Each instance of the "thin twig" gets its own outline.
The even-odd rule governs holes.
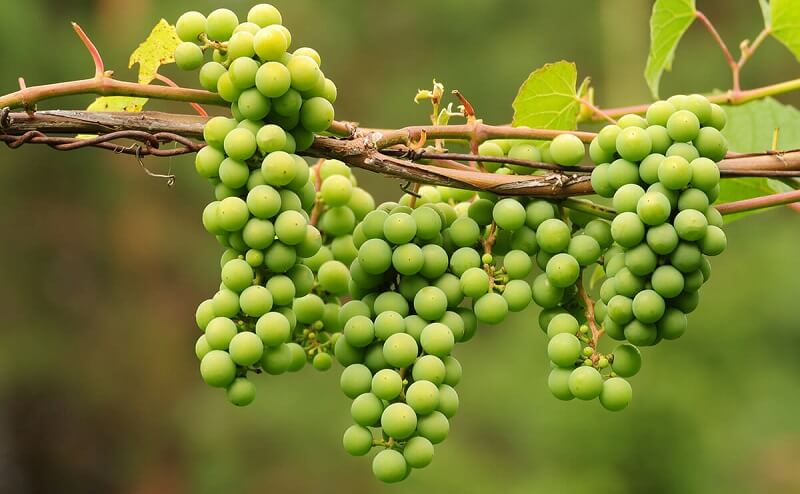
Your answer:
[[[800,189],[791,191],[774,194],[736,201],[717,205],[716,208],[724,215],[750,211],[800,202]]]

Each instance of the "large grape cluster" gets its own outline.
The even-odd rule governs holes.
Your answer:
[[[232,404],[246,405],[254,399],[255,387],[246,375],[251,372],[281,373],[301,369],[309,357],[317,368],[330,368],[331,332],[321,331],[325,320],[338,317],[338,306],[331,307],[315,292],[315,273],[301,261],[317,254],[323,241],[320,232],[310,221],[317,193],[306,161],[295,153],[311,146],[315,132],[325,131],[332,123],[336,87],[321,73],[319,53],[307,47],[288,53],[292,35],[283,25],[280,13],[269,4],[258,4],[249,11],[246,22],[240,23],[235,13],[226,9],[215,10],[206,17],[196,11],[181,15],[175,27],[182,42],[175,51],[176,64],[185,71],[200,68],[200,84],[230,102],[233,118],[213,117],[204,127],[205,146],[197,155],[195,163],[198,173],[212,182],[216,199],[203,210],[203,225],[226,249],[221,260],[221,284],[219,292],[198,306],[196,322],[204,333],[195,344],[202,377],[211,386],[225,388]],[[205,62],[205,53],[212,51],[212,61]]]

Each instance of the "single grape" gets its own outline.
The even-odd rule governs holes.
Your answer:
[[[424,351],[428,354],[434,355],[442,358],[449,355],[455,343],[455,339],[452,331],[446,325],[439,323],[432,323],[424,328],[420,336],[420,343]]]
[[[572,371],[568,379],[568,386],[571,394],[577,398],[583,400],[590,400],[598,397],[601,393],[603,385],[603,381],[602,377],[598,371],[592,367],[582,366]]]
[[[235,379],[226,390],[228,400],[233,404],[237,406],[245,406],[249,404],[254,400],[256,392],[255,385],[249,380],[243,377]]]
[[[395,483],[405,479],[408,474],[408,465],[402,453],[392,449],[383,449],[374,458],[372,464],[372,470],[375,477],[379,480],[386,483]]]
[[[181,15],[177,20],[175,24],[176,33],[181,41],[190,42],[197,42],[201,33],[206,32],[206,18],[202,13],[195,11],[190,11]]]
[[[679,143],[681,142],[670,145],[665,154],[667,157],[674,156],[679,156],[685,159],[690,162],[700,156],[699,152],[692,144],[688,143]]]
[[[347,366],[342,372],[340,379],[340,387],[347,397],[353,399],[362,394],[370,391],[373,377],[372,374],[366,366],[362,364],[353,364]]]
[[[632,126],[623,129],[619,134],[616,141],[616,146],[618,154],[624,159],[630,161],[640,161],[651,153],[652,143],[649,135],[643,128]]]
[[[423,468],[431,463],[434,455],[434,445],[427,439],[420,436],[415,436],[408,440],[403,450],[403,455],[408,465],[413,468]]]
[[[577,260],[569,254],[563,253],[559,253],[552,257],[548,262],[546,268],[547,277],[552,285],[559,288],[565,288],[574,284],[578,279],[580,275],[580,266]]]
[[[256,364],[261,358],[263,353],[264,347],[262,340],[254,333],[245,331],[237,334],[230,340],[229,350],[231,358],[236,364],[243,366],[250,366]]]
[[[371,382],[371,391],[378,397],[384,400],[390,401],[399,396],[403,389],[403,381],[400,375],[397,371],[390,369],[382,369],[375,374]]]
[[[682,191],[678,199],[678,208],[680,211],[690,209],[694,209],[702,212],[707,210],[709,204],[707,195],[699,189],[695,188],[690,188]]]
[[[609,317],[615,322],[621,325],[626,324],[632,320],[634,316],[632,308],[632,299],[623,295],[619,294],[610,299],[607,305],[607,312]]]
[[[509,307],[507,302],[502,295],[495,293],[488,293],[475,301],[473,307],[475,315],[479,321],[490,324],[497,324],[501,322],[506,318]]]
[[[569,388],[569,378],[572,373],[572,369],[560,368],[556,367],[551,370],[548,376],[548,388],[555,397],[560,400],[566,401],[574,399],[574,396]]]
[[[228,353],[221,350],[212,350],[205,355],[201,360],[200,369],[201,376],[206,384],[215,387],[227,387],[233,382],[236,374],[236,366]]]
[[[690,111],[682,109],[672,114],[668,119],[666,127],[670,136],[674,141],[683,142],[688,142],[694,140],[698,135],[700,127],[700,123],[698,117]]]
[[[412,383],[408,388],[405,395],[406,401],[416,414],[421,416],[426,415],[436,410],[439,405],[439,388],[433,382],[423,380]]]
[[[659,181],[670,190],[679,190],[686,186],[691,182],[692,174],[692,170],[687,160],[679,156],[672,156],[664,159],[659,167],[658,172]]]
[[[667,255],[674,251],[679,242],[678,236],[673,226],[667,222],[658,226],[649,228],[646,235],[647,244],[654,253],[661,255]]]
[[[683,335],[687,327],[687,317],[681,310],[670,307],[667,308],[663,317],[657,323],[658,334],[665,339],[670,340],[676,339]]]
[[[438,288],[429,286],[424,288],[417,293],[414,298],[414,308],[417,314],[429,321],[437,320],[441,318],[447,309],[447,299],[445,294]]]
[[[632,304],[632,310],[635,317],[641,322],[645,324],[649,324],[654,323],[662,317],[666,308],[664,300],[655,290],[643,290],[634,297]]]
[[[646,119],[650,125],[658,125],[665,126],[669,118],[677,110],[669,101],[657,101],[649,106],[646,113]]]
[[[640,115],[634,114],[626,114],[618,119],[618,124],[621,129],[625,129],[631,127],[646,128],[648,124],[646,119]]]
[[[636,319],[635,319],[624,326],[624,337],[632,344],[639,346],[649,346],[654,344],[658,338],[658,332],[655,326],[651,324],[646,324]]]
[[[561,220],[552,218],[544,221],[538,226],[536,234],[538,245],[543,251],[554,254],[565,252],[568,248],[571,236],[570,228]]]
[[[277,8],[269,4],[261,3],[253,6],[249,11],[247,17],[247,21],[255,24],[262,28],[274,24],[282,24],[282,17]]]
[[[386,340],[383,346],[383,355],[387,363],[397,368],[402,368],[411,365],[417,357],[419,349],[417,343],[413,337],[406,333],[399,333],[391,336]]]
[[[526,218],[526,210],[519,201],[511,198],[505,198],[495,204],[492,214],[494,220],[498,227],[511,231],[519,229],[525,224]]]
[[[585,153],[585,147],[578,137],[572,134],[560,134],[552,140],[550,147],[550,152],[553,159],[557,164],[564,166],[573,166],[578,164],[584,159]]]
[[[644,189],[637,184],[631,184],[626,184],[621,187],[614,193],[612,205],[619,212],[635,212],[637,209],[637,204],[645,193]]]
[[[704,255],[715,256],[720,254],[727,248],[727,239],[722,229],[713,225],[708,226],[704,235],[699,242],[700,248]]]
[[[692,174],[691,185],[701,190],[707,192],[715,188],[719,183],[720,177],[719,168],[714,162],[707,158],[698,158],[690,163]]]
[[[705,236],[708,226],[708,221],[704,214],[699,211],[691,209],[686,209],[677,214],[673,222],[676,232],[681,239],[688,241],[696,241],[701,239]]]
[[[534,302],[535,302],[544,309],[554,308],[560,303],[564,293],[564,289],[553,286],[544,272],[535,278],[532,288],[532,297]]]
[[[291,87],[299,91],[305,91],[313,88],[317,83],[319,79],[323,77],[318,65],[312,58],[304,55],[294,56],[286,63],[291,75]]]
[[[646,243],[642,243],[629,250],[625,254],[625,263],[626,267],[633,275],[640,276],[644,276],[648,275],[654,271],[658,264],[658,259],[655,253],[648,247]]]
[[[480,229],[477,223],[470,217],[460,217],[451,224],[448,230],[451,239],[457,247],[470,247],[476,244],[480,237]]]
[[[674,267],[670,265],[661,265],[654,272],[651,279],[652,288],[663,298],[672,298],[680,294],[684,288],[684,275]]]
[[[548,344],[547,349],[548,358],[556,365],[564,368],[573,366],[580,357],[582,348],[581,343],[574,334],[564,333],[559,333],[554,335]]]
[[[601,405],[606,409],[612,411],[618,411],[624,409],[630,403],[632,396],[632,390],[630,384],[624,379],[620,377],[613,377],[602,383],[602,390],[599,396]]]
[[[328,261],[321,266],[318,272],[318,279],[320,288],[334,295],[343,295],[347,293],[350,280],[350,273],[348,268],[344,263],[337,261]]]
[[[371,393],[364,393],[355,398],[351,405],[351,416],[357,424],[366,427],[375,425],[380,419],[384,409],[383,404],[377,396]]]
[[[611,234],[615,241],[622,246],[628,248],[636,246],[644,239],[645,231],[644,225],[642,221],[636,213],[628,212],[624,212],[617,215],[612,222],[611,227]]]
[[[439,411],[435,411],[430,414],[417,419],[417,431],[420,436],[424,437],[434,444],[442,442],[447,436],[449,432],[449,421],[446,415]],[[440,402],[441,400],[441,392],[440,394]]]
[[[388,291],[383,293],[382,293],[375,298],[373,304],[373,313],[377,314],[387,311],[394,311],[405,317],[409,312],[409,307],[408,303],[402,295],[396,292]]]
[[[373,436],[368,428],[356,424],[349,427],[346,430],[343,436],[342,443],[346,452],[354,456],[362,456],[367,454],[371,449],[373,445]]]
[[[613,189],[617,189],[626,184],[633,183],[638,183],[639,179],[639,170],[638,166],[630,161],[620,158],[610,164],[607,173],[607,177],[608,183]]]
[[[657,226],[663,224],[669,217],[671,213],[671,206],[668,198],[659,192],[653,191],[644,193],[639,199],[636,205],[635,210],[644,224],[651,226]]]
[[[321,132],[329,128],[334,118],[334,109],[332,104],[327,100],[321,97],[314,97],[305,101],[302,106],[300,112],[300,122],[309,132]]]
[[[373,238],[368,240],[359,248],[359,252],[357,260],[364,271],[370,274],[382,274],[391,266],[392,258],[391,246],[383,240],[377,238]]]

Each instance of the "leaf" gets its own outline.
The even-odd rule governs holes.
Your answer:
[[[772,149],[773,129],[779,129],[778,147],[785,149],[793,149],[800,148],[800,111],[791,106],[783,104],[771,98],[767,98],[742,105],[725,108],[729,121],[722,132],[728,140],[730,149],[741,153],[762,152]],[[721,180],[721,190],[718,202],[729,202],[786,191],[788,187],[781,182],[764,178],[730,178]],[[762,210],[735,214],[725,216],[726,223]]]
[[[769,2],[768,0],[759,0],[759,4],[761,9],[765,27],[771,27],[771,14]]]
[[[782,43],[800,60],[800,8],[798,8],[797,0],[771,0],[770,5],[772,26],[771,27],[771,32],[773,36]]]
[[[514,113],[511,125],[537,128],[568,130],[574,130],[577,126],[577,118],[580,107],[576,91],[577,71],[574,63],[563,61],[547,64],[533,71],[522,85],[512,105]]]
[[[138,82],[141,84],[148,84],[154,79],[160,65],[174,63],[174,51],[181,41],[178,37],[174,27],[165,20],[161,19],[151,32],[147,38],[131,55],[129,62],[129,69],[138,62],[139,66],[139,71]]]
[[[114,112],[118,111],[135,112],[141,111],[148,100],[148,98],[121,96],[102,96],[104,97],[99,97],[87,107],[87,111]]]
[[[682,36],[693,22],[696,14],[694,0],[655,0],[650,21],[650,34],[651,42],[645,72],[645,78],[654,97],[658,98],[659,83],[663,72],[671,70],[675,50]]]

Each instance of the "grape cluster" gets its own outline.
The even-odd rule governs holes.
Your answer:
[[[321,233],[309,220],[317,195],[307,162],[295,153],[311,146],[315,132],[325,131],[332,123],[336,87],[321,73],[319,53],[307,47],[288,53],[292,35],[282,24],[280,12],[269,4],[258,4],[249,11],[246,22],[240,24],[237,15],[228,9],[217,9],[206,17],[196,11],[183,14],[176,23],[176,32],[183,41],[174,52],[177,65],[184,70],[200,69],[200,84],[230,102],[233,118],[213,117],[204,126],[205,147],[198,152],[195,163],[197,172],[213,184],[215,199],[203,210],[202,224],[226,249],[220,261],[222,285],[215,295],[199,305],[195,320],[204,333],[195,344],[201,375],[209,385],[226,389],[230,402],[245,406],[255,398],[255,385],[246,377],[249,372],[276,374],[301,369],[310,357],[316,368],[325,369],[331,366],[332,333],[322,331],[325,321],[338,317],[338,305],[331,307],[315,291],[315,274],[302,260],[316,255],[322,244]],[[212,61],[205,62],[205,52],[213,50]]]
[[[585,158],[585,147],[578,137],[571,134],[560,134],[548,143],[526,140],[501,139],[485,141],[478,147],[478,154],[482,156],[503,157],[534,162],[556,164],[566,167],[578,165]],[[538,173],[538,169],[518,164],[507,164],[496,162],[482,161],[482,167],[491,173],[527,175]]]

